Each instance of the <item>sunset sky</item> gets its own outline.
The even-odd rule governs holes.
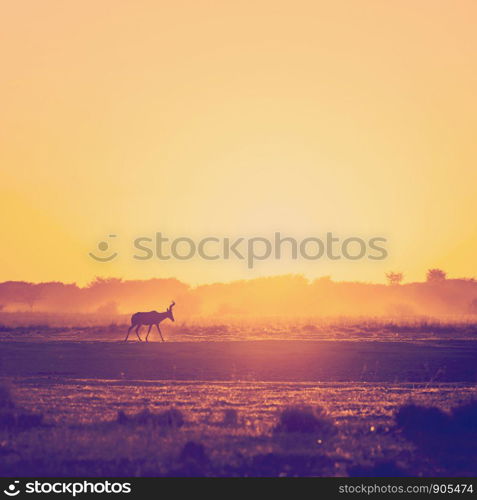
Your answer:
[[[232,280],[273,274],[302,273],[311,278],[328,275],[338,280],[383,281],[386,270],[404,271],[406,281],[423,280],[428,267],[443,267],[451,277],[477,276],[477,29],[477,1],[382,1],[206,1],[84,0],[80,2],[21,0],[2,3],[0,14],[0,201],[1,213],[0,280],[89,282],[96,275],[128,278],[175,277],[191,283]],[[389,258],[383,261],[266,261],[250,270],[240,261],[134,261],[126,247],[137,236],[151,236],[158,230],[172,237],[237,236],[271,236],[276,230],[285,235],[322,237],[329,230],[339,236],[386,236]],[[94,262],[87,254],[111,233],[118,235],[113,244],[121,256],[109,263]]]

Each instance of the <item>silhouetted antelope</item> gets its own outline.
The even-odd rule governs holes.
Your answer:
[[[149,311],[151,312],[138,312],[132,315],[131,320],[131,325],[128,331],[125,340],[126,342],[128,338],[130,331],[136,326],[136,334],[139,340],[139,341],[143,341],[139,335],[139,330],[142,325],[149,325],[149,327],[146,338],[146,342],[148,342],[148,338],[153,325],[156,325],[157,329],[162,340],[164,342],[161,331],[158,324],[168,317],[171,321],[175,321],[174,320],[172,309],[176,302],[172,302],[165,312]]]

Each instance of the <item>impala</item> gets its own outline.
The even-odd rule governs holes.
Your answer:
[[[167,318],[174,322],[174,318],[172,309],[175,304],[173,301],[166,311],[162,312],[153,311],[147,312],[138,312],[132,315],[131,320],[131,325],[128,330],[126,337],[124,341],[127,341],[131,330],[136,326],[136,334],[139,340],[139,341],[143,341],[139,335],[139,330],[142,325],[149,325],[149,327],[146,338],[146,342],[148,342],[148,339],[152,326],[155,325],[163,342],[164,342],[160,328],[158,324]]]

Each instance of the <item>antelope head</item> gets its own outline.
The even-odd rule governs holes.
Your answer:
[[[175,319],[174,318],[172,309],[175,304],[174,300],[169,307],[167,309],[167,317],[169,317],[174,323]]]

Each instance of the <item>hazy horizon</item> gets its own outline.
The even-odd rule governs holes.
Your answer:
[[[9,282],[24,283],[36,285],[55,283],[59,283],[65,285],[74,285],[80,288],[86,288],[98,280],[117,280],[121,282],[142,282],[158,280],[175,280],[192,288],[213,285],[228,285],[243,282],[250,282],[256,280],[279,278],[296,277],[303,278],[306,282],[311,283],[321,280],[328,280],[333,283],[342,284],[384,285],[391,286],[385,272],[381,281],[337,279],[331,275],[318,275],[313,278],[301,273],[275,273],[277,274],[263,275],[250,278],[242,278],[218,281],[188,282],[177,277],[167,275],[161,276],[157,275],[146,278],[132,277],[134,278],[125,278],[124,276],[104,275],[96,275],[88,281],[66,281],[56,280],[32,281],[24,279],[6,280],[1,280],[0,284],[4,284]],[[403,279],[397,286],[409,285],[429,282],[426,278],[426,272],[430,269],[426,269],[422,274],[421,279],[408,280],[405,273],[403,273]],[[468,281],[472,282],[476,281],[476,276],[450,276],[444,271],[446,275],[445,281]],[[401,272],[401,269],[393,269],[386,272]]]

